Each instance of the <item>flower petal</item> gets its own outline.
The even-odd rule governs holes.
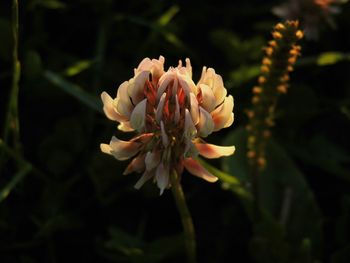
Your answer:
[[[192,118],[188,109],[185,109],[185,116],[184,133],[184,137],[188,139],[193,139],[195,136],[197,132],[196,128],[193,122]]]
[[[149,71],[140,71],[135,77],[129,81],[129,86],[127,90],[127,93],[130,98],[131,98],[134,105],[138,104],[143,98],[144,100],[144,88],[145,84],[149,77],[150,73]]]
[[[202,101],[201,106],[209,113],[213,111],[216,105],[216,100],[213,91],[209,86],[204,84],[200,84],[199,87],[201,89],[202,95],[203,100]]]
[[[103,103],[103,110],[106,116],[111,120],[119,121],[126,120],[126,118],[117,113],[113,104],[113,100],[106,92],[102,92],[101,94],[101,98]]]
[[[200,111],[200,119],[198,125],[197,124],[199,136],[203,137],[207,137],[209,134],[213,132],[214,128],[214,123],[211,115],[205,110],[201,107],[199,107]]]
[[[137,104],[132,113],[130,117],[130,123],[132,128],[139,131],[140,132],[142,131],[145,125],[146,113],[146,109],[147,99],[143,99],[140,103]]]
[[[222,105],[221,105],[212,112],[211,115],[215,124],[214,131],[217,131],[223,128],[228,127],[228,124],[232,124],[231,119],[233,122],[232,117],[232,113],[234,104],[232,95],[228,95],[230,96],[226,97]]]
[[[165,130],[164,124],[162,120],[161,122],[161,134],[163,146],[166,147],[168,146],[169,142],[168,136]]]
[[[156,119],[158,123],[160,123],[162,119],[164,107],[165,103],[166,93],[163,93],[158,104],[156,111]]]
[[[130,98],[128,94],[128,89],[130,85],[128,81],[125,81],[120,85],[118,89],[117,96],[116,100],[114,101],[114,105],[116,109],[119,114],[126,117],[126,120],[128,120],[133,109],[134,108],[131,102]]]
[[[166,187],[167,188],[169,184],[169,171],[168,167],[165,167],[163,163],[160,163],[158,167],[157,168],[155,177],[157,184],[157,185],[160,190],[160,195],[162,195]]]
[[[140,154],[132,160],[123,173],[123,175],[125,175],[129,174],[133,172],[138,172],[138,173],[142,172],[145,168],[145,159],[146,155],[144,154]]]
[[[199,115],[198,102],[196,97],[191,91],[190,96],[190,103],[191,107],[190,109],[191,115],[194,125],[198,125],[197,124],[199,121]]]
[[[143,185],[143,184],[149,180],[154,176],[154,172],[151,172],[145,171],[141,177],[134,186],[135,189],[140,189]]]
[[[139,152],[141,144],[136,142],[123,141],[113,136],[111,140],[109,145],[107,144],[100,144],[101,151],[105,153],[113,155],[116,159],[121,160],[126,160],[130,158]]]
[[[202,143],[195,143],[195,146],[199,152],[199,154],[205,157],[210,159],[217,158],[224,156],[228,156],[233,154],[235,150],[235,147],[233,146],[220,146],[212,144]]]
[[[186,158],[188,159],[184,159],[184,167],[192,174],[205,180],[209,182],[215,182],[219,179],[213,175],[209,172],[201,165],[195,160],[191,158]]]
[[[159,163],[161,158],[161,152],[156,150],[152,152],[147,152],[145,160],[146,170],[149,171],[153,170],[154,168],[158,166]]]
[[[130,132],[135,130],[130,126],[130,122],[122,122],[118,125],[118,129],[125,132]]]

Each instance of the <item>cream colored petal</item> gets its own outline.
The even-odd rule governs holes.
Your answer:
[[[189,58],[186,58],[185,62],[186,60],[186,69],[188,74],[191,79],[192,77],[192,68],[191,63]]]
[[[234,121],[234,113],[231,113],[231,116],[226,123],[225,122],[224,128],[228,127],[232,125]]]
[[[149,171],[150,171],[157,167],[161,159],[161,155],[160,151],[155,151],[151,152],[147,152],[145,160],[146,170]]]
[[[131,114],[130,119],[130,124],[132,128],[139,131],[140,132],[142,131],[145,125],[146,113],[147,98],[138,103]]]
[[[168,87],[170,83],[170,82],[174,80],[174,73],[169,71],[162,75],[162,76],[159,81],[159,86],[157,92],[157,101],[159,100],[163,93],[165,93],[165,92]]]
[[[156,179],[157,185],[160,190],[160,195],[162,195],[165,189],[168,187],[169,183],[169,171],[168,167],[164,166],[164,164],[162,163],[160,163],[157,168],[155,177]]]
[[[214,130],[215,131],[217,131],[225,127],[229,127],[226,125],[229,124],[232,118],[232,113],[234,104],[233,99],[233,98],[230,94],[225,100],[222,105],[221,105],[212,112],[211,115],[215,125]]]
[[[144,99],[144,90],[145,84],[149,77],[150,71],[140,71],[135,77],[129,81],[129,86],[127,90],[127,93],[131,99],[133,104],[136,105],[142,100]]]
[[[190,109],[191,115],[194,125],[198,125],[197,124],[199,121],[199,115],[198,102],[196,96],[192,93],[190,93],[190,101],[191,107]]]
[[[199,154],[205,157],[206,158],[212,159],[215,158],[219,158],[223,156],[229,156],[233,154],[235,150],[235,147],[233,146],[220,146],[212,144],[202,143],[195,143],[195,146],[199,152]]]
[[[205,110],[201,107],[199,107],[200,111],[200,116],[198,126],[197,124],[198,132],[199,136],[204,137],[206,137],[213,132],[214,128],[214,123],[211,115]]]
[[[126,81],[119,86],[117,94],[117,98],[113,101],[114,106],[119,114],[125,117],[125,118],[127,121],[130,117],[130,115],[134,107],[131,102],[130,98],[128,94],[129,83],[130,82]]]
[[[122,122],[118,125],[118,129],[124,132],[130,132],[135,130],[130,126],[130,122]]]
[[[117,113],[113,104],[113,100],[106,92],[102,92],[101,94],[101,98],[103,103],[103,110],[106,116],[111,120],[120,121],[125,120],[125,117],[124,117]]]
[[[217,177],[213,175],[209,172],[201,165],[195,160],[191,158],[188,158],[184,160],[184,167],[192,174],[205,180],[209,182],[215,182],[219,179]]]
[[[145,154],[140,154],[132,160],[123,173],[123,175],[127,175],[133,172],[137,172],[140,173],[145,170]]]
[[[202,95],[202,102],[201,106],[209,113],[213,111],[216,105],[216,99],[214,95],[213,91],[209,86],[204,84],[200,84],[199,87],[201,89]]]
[[[139,190],[143,185],[143,184],[149,180],[154,176],[154,172],[150,172],[146,171],[144,173],[134,186],[134,188]]]
[[[156,111],[156,119],[158,123],[160,123],[162,119],[164,107],[165,103],[166,93],[163,93],[158,104]]]
[[[105,144],[101,144],[100,147],[102,152],[113,155],[116,159],[121,160],[126,160],[130,158],[139,152],[141,144],[136,142],[123,141],[113,136],[111,140],[109,145]]]
[[[185,116],[184,133],[184,137],[188,139],[193,139],[195,136],[197,132],[196,128],[193,122],[192,118],[188,109],[185,109]]]
[[[225,87],[224,86],[223,81],[221,76],[217,74],[215,74],[214,79],[214,83],[212,88],[216,101],[216,106],[220,105],[224,100],[227,94],[227,91]]]
[[[139,64],[137,68],[137,72],[146,71],[144,70],[149,71],[153,65],[153,64],[150,58],[147,57],[143,59]]]

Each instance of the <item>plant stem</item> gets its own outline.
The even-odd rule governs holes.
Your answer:
[[[170,175],[171,182],[172,188],[171,186],[172,191],[176,204],[178,210],[180,214],[182,223],[184,230],[185,244],[186,246],[188,263],[196,263],[196,247],[195,232],[193,223],[192,218],[186,203],[185,196],[176,171],[174,169]]]
[[[8,103],[7,111],[4,124],[3,137],[6,144],[9,136],[9,131],[12,130],[13,140],[13,145],[16,150],[20,150],[19,132],[18,109],[18,103],[19,83],[21,67],[18,57],[18,43],[19,19],[18,0],[12,0],[12,28],[13,44],[12,61],[13,59],[12,68],[12,81],[10,93]],[[1,172],[4,159],[4,152],[0,150],[0,172]]]

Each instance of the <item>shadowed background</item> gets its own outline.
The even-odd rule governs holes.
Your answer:
[[[256,225],[251,222],[238,191],[250,186],[246,181],[246,163],[243,127],[249,122],[244,112],[250,106],[251,88],[255,85],[263,52],[262,48],[270,38],[272,26],[281,20],[270,12],[281,1],[245,1],[236,3],[224,1],[147,1],[77,0],[73,1],[43,0],[19,1],[19,59],[22,66],[19,97],[20,148],[12,135],[7,142],[8,151],[0,151],[0,262],[184,262],[184,251],[181,235],[181,222],[169,190],[160,197],[155,185],[147,182],[139,192],[133,188],[140,175],[121,175],[128,162],[120,162],[100,152],[99,144],[108,142],[113,134],[122,139],[129,139],[131,135],[117,131],[116,124],[104,117],[99,96],[103,90],[114,96],[118,86],[133,76],[133,70],[144,57],[157,58],[161,55],[165,56],[165,69],[189,57],[192,63],[195,83],[199,79],[203,65],[212,67],[223,77],[227,90],[235,99],[235,121],[232,127],[210,135],[207,141],[222,145],[236,144],[237,152],[234,156],[221,160],[209,161],[211,165],[226,172],[216,184],[210,184],[184,172],[182,182],[196,229],[199,262],[349,262],[350,254],[350,157],[349,153],[350,113],[350,34],[350,5],[344,3],[341,13],[334,18],[338,28],[333,29],[326,23],[319,24],[320,37],[316,41],[302,40],[302,56],[292,74],[289,93],[281,97],[276,110],[276,126],[272,129],[273,145],[269,148],[268,169],[261,182],[263,205],[275,220]],[[2,1],[0,11],[0,104],[1,132],[3,131],[10,96],[12,67],[11,1]],[[282,220],[281,213],[289,201],[287,218]],[[230,177],[241,179],[242,184],[234,185]]]

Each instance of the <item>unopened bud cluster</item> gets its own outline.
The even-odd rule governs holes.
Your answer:
[[[299,29],[299,25],[298,21],[288,21],[284,23],[278,23],[275,27],[272,33],[273,40],[268,42],[268,46],[264,48],[265,55],[262,60],[261,73],[258,79],[258,85],[253,88],[252,105],[252,109],[247,111],[247,115],[249,119],[249,123],[247,129],[249,134],[248,141],[248,151],[247,156],[253,165],[263,169],[266,163],[264,150],[266,145],[267,140],[270,136],[270,127],[274,126],[274,112],[279,94],[286,94],[288,90],[289,74],[293,69],[295,62],[300,54],[301,48],[297,43],[303,36],[303,32]]]

